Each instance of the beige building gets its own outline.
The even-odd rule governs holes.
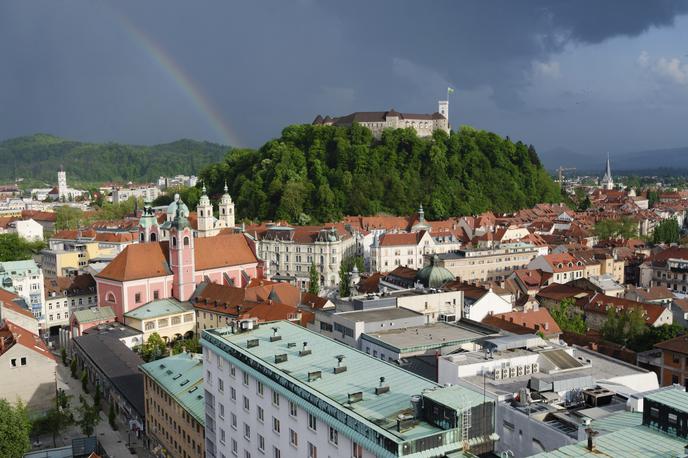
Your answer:
[[[322,116],[318,115],[312,124],[319,125],[349,127],[355,123],[365,127],[371,130],[375,138],[380,138],[385,129],[396,129],[413,128],[420,137],[431,136],[436,129],[449,133],[450,129],[448,118],[449,101],[438,101],[438,112],[430,114],[400,113],[392,109],[380,112],[355,112],[345,116],[338,117]]]
[[[148,303],[128,312],[124,313],[124,324],[143,333],[143,340],[147,341],[151,334],[157,333],[164,339],[168,341],[192,336],[195,329],[195,316],[193,308],[189,302],[180,302],[173,298],[154,300]]]
[[[54,326],[68,326],[70,317],[73,312],[96,306],[97,304],[97,295],[95,279],[89,274],[84,274],[73,277],[49,277],[44,279],[45,298],[45,328],[50,328]]]
[[[421,232],[401,233],[386,233],[374,240],[371,246],[371,271],[389,272],[399,266],[403,266],[415,269],[419,269],[423,267],[423,256],[427,254],[431,254],[435,253],[435,244],[433,239],[428,231],[419,231]]]
[[[328,287],[335,287],[339,281],[339,270],[342,260],[356,254],[357,250],[355,237],[341,224],[335,224],[323,226],[292,226],[269,223],[261,226],[246,227],[246,233],[256,241],[258,258],[265,262],[265,277],[281,281],[285,280],[303,289],[307,289],[309,285],[309,270],[314,263],[320,276],[320,285]]]
[[[150,448],[156,456],[165,456],[183,458],[204,457],[205,410],[202,355],[196,354],[182,353],[139,366],[144,380],[145,418],[147,436],[151,440]],[[219,412],[223,417],[226,412]]]
[[[38,335],[5,319],[4,324],[0,329],[0,367],[2,367],[2,376],[0,376],[0,396],[12,403],[19,401],[25,404],[30,412],[43,412],[54,406],[56,393],[56,372],[57,361]]]
[[[439,254],[439,265],[445,268],[462,281],[503,281],[515,270],[525,268],[538,254],[538,248],[528,243],[518,242],[502,244],[495,248],[483,248],[458,250],[454,252]]]

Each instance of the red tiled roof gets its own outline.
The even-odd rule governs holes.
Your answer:
[[[629,310],[633,308],[641,308],[644,312],[644,317],[647,324],[651,325],[655,323],[666,309],[662,305],[654,304],[648,304],[597,293],[591,297],[580,299],[577,303],[582,306],[583,310],[587,313],[607,314],[608,310],[618,308],[625,310]]]
[[[569,298],[574,298],[578,297],[589,296],[592,292],[566,284],[554,283],[540,290],[537,294],[537,296],[548,299],[559,301]]]
[[[425,233],[425,231],[421,231],[416,233],[389,233],[383,234],[380,240],[380,246],[396,246],[417,245],[422,237]]]
[[[501,328],[500,324],[503,325],[503,322],[512,323],[527,329],[534,333],[539,331],[546,335],[560,334],[561,330],[559,326],[552,317],[547,309],[543,307],[537,310],[525,311],[515,311],[486,317],[492,318],[487,323]]]
[[[515,271],[514,270],[514,275],[529,289],[542,287],[545,283],[548,280],[552,277],[551,273],[542,271],[541,269],[520,269]]]
[[[654,347],[678,353],[688,354],[688,335],[682,335],[666,341],[655,344]]]
[[[296,307],[285,304],[277,303],[264,303],[258,304],[241,314],[241,318],[257,318],[259,322],[283,320],[295,320],[299,319],[300,311]]]
[[[5,327],[12,335],[15,341],[15,343],[23,346],[53,361],[57,361],[55,357],[48,349],[44,342],[40,339],[38,335],[34,334],[22,327],[13,323],[9,320],[5,320]]]
[[[35,319],[34,315],[28,310],[27,310],[15,303],[16,300],[21,300],[20,296],[13,293],[2,288],[0,288],[0,300],[3,304],[3,307],[30,318]]]
[[[126,281],[172,275],[168,262],[169,250],[169,242],[152,242],[150,243],[139,243],[129,245],[120,253],[99,273],[97,277],[119,281]],[[194,255],[196,272],[200,271],[229,266],[258,263],[257,259],[243,234],[231,234],[212,237],[194,239]]]
[[[56,222],[56,213],[52,212],[46,212],[34,210],[22,210],[22,219],[33,219],[36,221]]]
[[[327,298],[320,297],[316,295],[311,293],[306,292],[301,295],[301,304],[306,305],[314,309],[321,309],[327,304],[328,300]]]

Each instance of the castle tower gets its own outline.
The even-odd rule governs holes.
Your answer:
[[[448,111],[449,103],[448,99],[443,101],[439,101],[438,104],[438,112],[442,115],[448,120],[449,118],[449,113]]]
[[[224,189],[224,193],[221,198],[219,205],[219,219],[223,227],[231,228],[235,227],[234,203],[233,202],[230,195],[228,193],[228,187],[225,181]]]
[[[173,276],[172,296],[181,301],[188,301],[195,289],[195,273],[194,240],[193,234],[188,219],[189,212],[187,206],[179,199],[175,216],[170,227],[169,254],[169,261]]]
[[[67,198],[68,190],[67,184],[66,173],[61,165],[61,169],[57,172],[58,182],[58,195],[59,199]]]
[[[139,243],[142,243],[159,241],[159,229],[156,216],[151,206],[151,202],[147,200],[144,204],[144,209],[139,221],[138,231],[139,233]]]
[[[205,185],[203,185],[202,191],[202,195],[197,206],[197,211],[198,233],[199,237],[207,237],[213,235],[213,231],[215,227],[212,205],[208,197]]]
[[[606,163],[605,172],[600,182],[600,186],[604,189],[608,190],[612,190],[614,187],[614,182],[612,177],[610,163],[609,152]]]

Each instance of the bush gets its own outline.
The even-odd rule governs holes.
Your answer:
[[[88,386],[88,376],[86,370],[83,370],[82,373],[81,378],[82,388],[85,393],[89,393]]]
[[[61,358],[64,366],[67,366],[67,356],[66,351],[63,347],[61,350]]]
[[[116,418],[115,407],[114,409],[114,405],[111,401],[108,414],[108,420],[110,425],[113,430],[117,430]]]
[[[72,377],[76,379],[77,377],[77,362],[76,358],[73,358],[70,365],[71,375]]]

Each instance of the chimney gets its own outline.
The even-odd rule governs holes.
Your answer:
[[[308,343],[307,342],[303,342],[303,347],[301,351],[299,352],[299,356],[303,357],[304,356],[310,355],[312,352],[308,347]]]
[[[587,433],[587,449],[591,452],[595,450],[594,437],[598,435],[600,433],[596,431],[595,432],[592,428],[588,428],[584,431]]]
[[[347,366],[342,365],[342,361],[344,360],[345,356],[343,355],[337,355],[336,358],[338,362],[336,367],[334,369],[334,373],[337,374],[341,373],[347,370]]]

